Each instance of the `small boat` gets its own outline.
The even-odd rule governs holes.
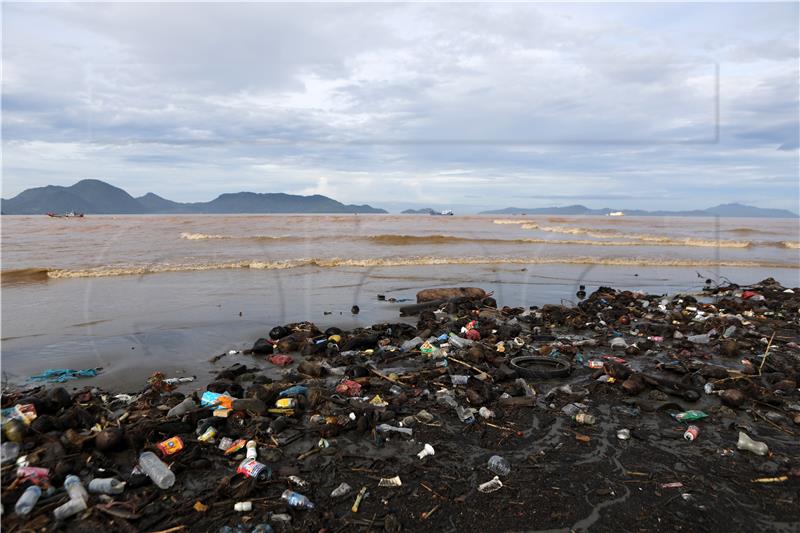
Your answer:
[[[614,212],[610,212],[605,216],[616,217],[621,217],[625,216],[623,211],[616,211]]]
[[[437,212],[433,211],[429,214],[439,216],[453,216],[454,214],[452,210],[442,210],[444,211]]]
[[[46,212],[47,216],[55,218],[83,218],[85,214],[71,211],[66,213],[62,214],[51,212]]]

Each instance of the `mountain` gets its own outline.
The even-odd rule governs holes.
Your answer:
[[[139,202],[122,189],[113,186],[99,180],[87,179],[78,182],[70,187],[56,186],[50,186],[28,189],[11,199],[2,201],[2,212],[8,214],[42,214],[50,211],[62,213],[69,211],[98,213],[102,214],[143,213],[148,212]]]
[[[62,213],[72,211],[91,214],[196,213],[387,213],[382,209],[377,209],[367,205],[347,205],[321,195],[304,196],[279,193],[261,193],[243,192],[222,194],[210,202],[183,203],[171,201],[150,192],[136,199],[122,189],[96,179],[84,179],[69,187],[50,186],[27,189],[12,199],[1,199],[2,214],[43,214],[49,212]]]
[[[591,209],[581,205],[576,205],[561,207],[533,208],[523,208],[509,207],[504,209],[484,211],[479,214],[508,215],[606,215],[611,212],[622,211],[629,216],[671,216],[694,217],[733,217],[798,218],[798,214],[782,209],[762,208],[734,203],[715,206],[701,210],[673,211],[660,210],[656,211],[636,210],[621,210],[605,208],[599,209]]]

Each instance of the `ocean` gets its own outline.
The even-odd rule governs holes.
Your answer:
[[[584,284],[588,293],[602,285],[666,294],[701,290],[707,279],[749,284],[771,276],[786,286],[800,287],[800,227],[797,219],[558,216],[299,215],[89,215],[82,219],[54,219],[43,216],[2,216],[2,373],[5,382],[21,383],[44,368],[103,368],[98,378],[79,382],[138,388],[155,369],[173,375],[208,374],[208,358],[228,350],[248,347],[274,325],[307,319],[325,326],[368,326],[376,322],[399,321],[398,308],[423,288],[438,286],[477,286],[493,291],[500,305],[525,306],[577,301],[575,293]],[[353,304],[360,308],[359,314],[351,314]]]

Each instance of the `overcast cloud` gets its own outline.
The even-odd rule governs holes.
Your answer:
[[[798,128],[798,4],[447,4],[78,4],[3,3],[3,197],[10,197],[29,187],[51,184],[68,185],[82,178],[100,178],[138,195],[151,191],[177,201],[202,201],[232,191],[321,193],[349,203],[415,202],[483,207],[566,205],[687,209],[734,201],[798,211]]]

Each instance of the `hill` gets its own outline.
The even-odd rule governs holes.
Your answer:
[[[762,208],[735,203],[716,206],[701,210],[673,211],[660,210],[654,211],[604,208],[600,209],[591,209],[581,205],[575,205],[562,207],[526,208],[509,207],[504,209],[484,211],[479,214],[508,215],[606,215],[611,212],[622,211],[629,216],[671,216],[694,217],[711,217],[715,216],[728,217],[798,218],[798,214],[782,209]]]
[[[244,192],[223,194],[208,202],[186,203],[174,202],[150,192],[136,199],[122,189],[96,179],[84,179],[69,187],[57,186],[47,186],[28,189],[11,199],[1,199],[2,214],[42,214],[50,212],[62,213],[72,211],[90,214],[125,214],[218,213],[387,213],[382,209],[377,209],[365,204],[359,205],[344,204],[322,195],[303,196],[280,193],[262,193]]]

